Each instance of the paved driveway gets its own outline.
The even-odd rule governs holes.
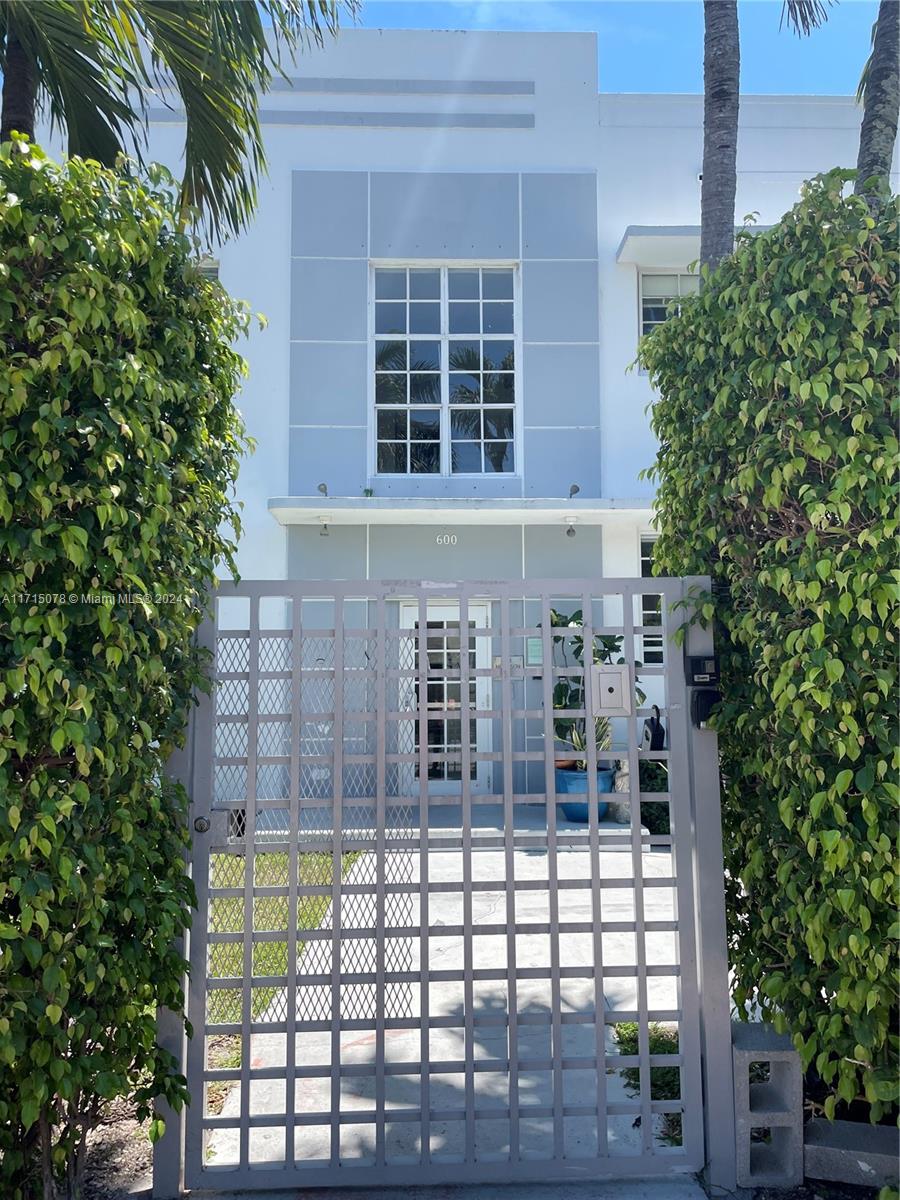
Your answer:
[[[580,931],[560,934],[560,1012],[574,1020],[561,1026],[563,1060],[591,1059],[596,1055],[595,986],[593,978],[565,977],[565,969],[592,965],[595,955],[591,888],[565,885],[590,880],[590,848],[561,846],[557,852],[559,921],[580,924]],[[487,1115],[476,1121],[476,1155],[487,1162],[508,1157],[509,1119],[489,1119],[488,1112],[509,1106],[507,980],[474,980],[472,1007],[478,1021],[471,1033],[475,1072],[475,1105]],[[552,1118],[529,1115],[528,1109],[553,1104],[551,1060],[551,979],[519,978],[514,1008],[519,1015],[517,1041],[520,1138],[523,1156],[552,1157]],[[432,1074],[430,1081],[431,1149],[435,1161],[459,1161],[464,1151],[464,1121],[444,1117],[448,1112],[464,1116],[466,1031],[462,1025],[429,1030],[429,1060],[459,1068]],[[507,968],[507,900],[503,885],[507,860],[503,847],[477,848],[472,857],[473,968]],[[429,902],[429,972],[464,974],[463,891],[432,892]],[[391,1111],[420,1107],[422,1078],[413,1068],[407,1073],[388,1074],[385,1080],[386,1148],[390,1158],[418,1161],[421,1129],[418,1122],[391,1121]],[[548,854],[538,843],[543,828],[533,824],[534,844],[513,850],[514,880],[535,884],[516,893],[515,921],[542,924],[549,922]],[[370,1015],[374,1003],[394,1005],[386,1016],[421,1016],[420,984],[408,981],[388,999],[374,997],[374,987],[342,996],[343,1015]],[[448,839],[448,849],[432,849],[428,857],[431,883],[462,883],[462,857],[453,823],[453,810],[442,823],[438,811],[432,827]],[[428,993],[430,1017],[463,1020],[464,983],[454,978],[431,980]],[[371,1113],[375,1106],[375,1075],[346,1074],[340,1080],[341,1112]],[[389,1066],[419,1063],[422,1046],[421,1028],[386,1030],[384,1057]],[[363,1166],[374,1151],[374,1123],[361,1121],[341,1127],[341,1159]],[[574,1064],[563,1072],[564,1105],[596,1104],[598,1083],[595,1069]],[[363,1067],[376,1061],[375,1030],[342,1031],[339,1056],[343,1067]],[[516,933],[515,949],[518,971],[550,967],[550,933]],[[596,1153],[596,1119],[566,1116],[566,1156],[592,1158]],[[332,1106],[332,1081],[327,1077],[297,1081],[297,1112],[327,1114]],[[603,1025],[599,1034],[612,1061],[604,1077],[608,1101],[635,1101],[628,1078],[612,1065],[619,1050],[611,1025]],[[637,1155],[641,1136],[632,1114],[608,1116],[609,1153]],[[310,1164],[330,1157],[330,1128],[326,1125],[297,1127],[297,1156]],[[327,1030],[298,1034],[297,1065],[326,1065],[332,1061],[332,1033]],[[602,922],[634,921],[634,889],[614,886],[601,889]],[[636,949],[634,932],[614,931],[601,934],[605,967],[634,965]],[[250,1059],[254,1068],[285,1066],[285,1034],[254,1034]],[[285,1081],[264,1080],[251,1083],[251,1114],[284,1112]],[[250,1160],[262,1163],[284,1159],[283,1129],[251,1129]],[[603,983],[603,1002],[608,1010],[637,1008],[636,978],[607,976]],[[388,960],[414,974],[421,969],[421,940],[408,936],[388,940]],[[600,850],[600,878],[631,881],[632,852],[625,846]],[[650,887],[643,890],[646,920],[675,920],[675,899],[671,887]],[[649,1008],[677,1008],[677,977],[662,975],[648,978]],[[646,933],[647,961],[651,965],[677,962],[674,932]],[[209,1158],[218,1165],[237,1161],[238,1130],[217,1130],[209,1138]],[[641,856],[643,876],[649,881],[673,875],[669,850],[645,850]],[[375,941],[370,936],[354,944],[352,971],[375,970]],[[392,870],[413,883],[418,881],[418,853],[401,850]],[[345,883],[369,882],[373,864],[365,854],[356,861]],[[222,1116],[240,1115],[240,1084],[235,1084],[225,1099]],[[418,926],[418,894],[395,924]],[[498,815],[486,812],[474,833],[489,838]],[[603,823],[603,841],[629,833],[627,827]],[[586,829],[560,821],[561,836]],[[529,821],[516,822],[516,833],[528,833]],[[660,1118],[655,1117],[654,1140],[661,1139]],[[299,999],[298,1022],[307,1016]]]

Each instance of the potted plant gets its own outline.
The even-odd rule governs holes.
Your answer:
[[[587,796],[588,792],[587,749],[592,735],[597,753],[597,792],[603,794],[614,791],[615,762],[608,763],[602,757],[611,747],[612,728],[608,717],[594,716],[593,730],[589,732],[587,716],[561,716],[554,718],[554,732],[556,751],[556,767],[555,774],[557,795]],[[585,709],[585,685],[590,683],[590,669],[584,669],[584,636],[567,633],[553,636],[554,645],[561,649],[559,666],[580,668],[579,674],[559,677],[553,689],[553,710]],[[625,661],[612,657],[620,652],[619,639],[614,636],[594,637],[593,663],[599,664]],[[583,629],[583,614],[579,609],[569,616],[561,615],[554,610],[551,614],[551,627],[569,630]],[[589,820],[588,802],[584,801],[563,801],[561,807],[568,820],[585,823]],[[598,800],[598,820],[606,816],[608,804]],[[570,749],[572,753],[571,758],[561,757]]]

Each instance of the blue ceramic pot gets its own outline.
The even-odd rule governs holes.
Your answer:
[[[557,795],[587,795],[588,791],[587,771],[556,768],[555,775]],[[566,818],[573,822],[588,824],[589,818],[588,802],[561,802],[561,808]],[[615,769],[597,769],[597,793],[611,793],[614,787]],[[598,800],[598,820],[604,819],[608,809],[607,803]]]

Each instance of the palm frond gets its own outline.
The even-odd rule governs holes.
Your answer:
[[[341,8],[355,16],[358,0],[264,0],[259,4],[238,0],[194,0],[188,5],[179,0],[120,0],[118,7],[125,10],[152,50],[148,59],[132,56],[131,61],[152,87],[168,80],[179,96],[186,118],[182,213],[201,213],[213,235],[220,239],[243,229],[255,207],[259,177],[267,168],[258,115],[259,96],[269,88],[275,71],[283,74],[283,55],[311,42],[323,43],[325,35],[336,32]]]
[[[270,64],[273,69],[280,70],[282,66],[282,53],[286,50],[292,53],[298,48],[308,48],[311,44],[322,46],[327,36],[337,34],[341,10],[353,21],[357,18],[361,6],[358,0],[258,0],[260,9],[271,24],[273,49]]]
[[[202,218],[217,239],[239,231],[248,221],[255,206],[259,177],[267,168],[258,116],[259,97],[271,84],[274,72],[284,73],[285,57],[336,32],[341,12],[355,19],[359,0],[112,0],[5,0],[0,5],[0,29],[13,28],[36,65],[41,99],[45,102],[53,125],[68,130],[69,152],[111,163],[122,148],[143,157],[150,99],[183,107],[186,122],[182,210],[185,220]],[[0,38],[0,71],[4,40]]]
[[[105,6],[91,6],[81,0],[43,0],[38,4],[25,0],[5,0],[3,16],[6,29],[12,28],[36,65],[39,81],[39,98],[46,106],[52,127],[67,130],[69,152],[111,164],[128,140],[134,141],[140,132],[140,118],[129,99],[129,89],[137,85],[137,78],[117,56],[114,42],[107,36],[103,19]]]
[[[217,238],[236,232],[246,224],[255,205],[258,180],[265,161],[258,118],[258,89],[263,91],[272,78],[265,64],[265,34],[256,5],[233,0],[184,4],[176,0],[139,0],[131,10],[152,51],[139,60],[147,85],[158,85],[161,71],[170,78],[184,110],[186,124],[182,194],[182,210],[186,217],[191,209],[201,212]]]
[[[870,53],[863,67],[856,94],[856,98],[859,103],[863,103],[865,99],[870,73],[873,56],[876,34],[878,23],[877,18],[872,27],[870,42],[871,48]]]
[[[780,19],[779,30],[786,24],[791,27],[798,36],[808,36],[814,29],[818,28],[828,20],[828,8],[832,7],[836,0],[784,0]]]

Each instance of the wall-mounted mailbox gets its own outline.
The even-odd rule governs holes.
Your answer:
[[[687,685],[692,686],[709,686],[716,685],[719,681],[719,673],[717,659],[714,654],[695,656],[687,656]]]
[[[721,693],[716,688],[697,688],[691,692],[691,716],[694,727],[700,729],[707,729],[715,706],[721,701]]]
[[[594,711],[596,716],[630,716],[633,711],[633,688],[630,668],[627,664],[619,665],[603,665],[593,665],[592,672],[592,690]]]

